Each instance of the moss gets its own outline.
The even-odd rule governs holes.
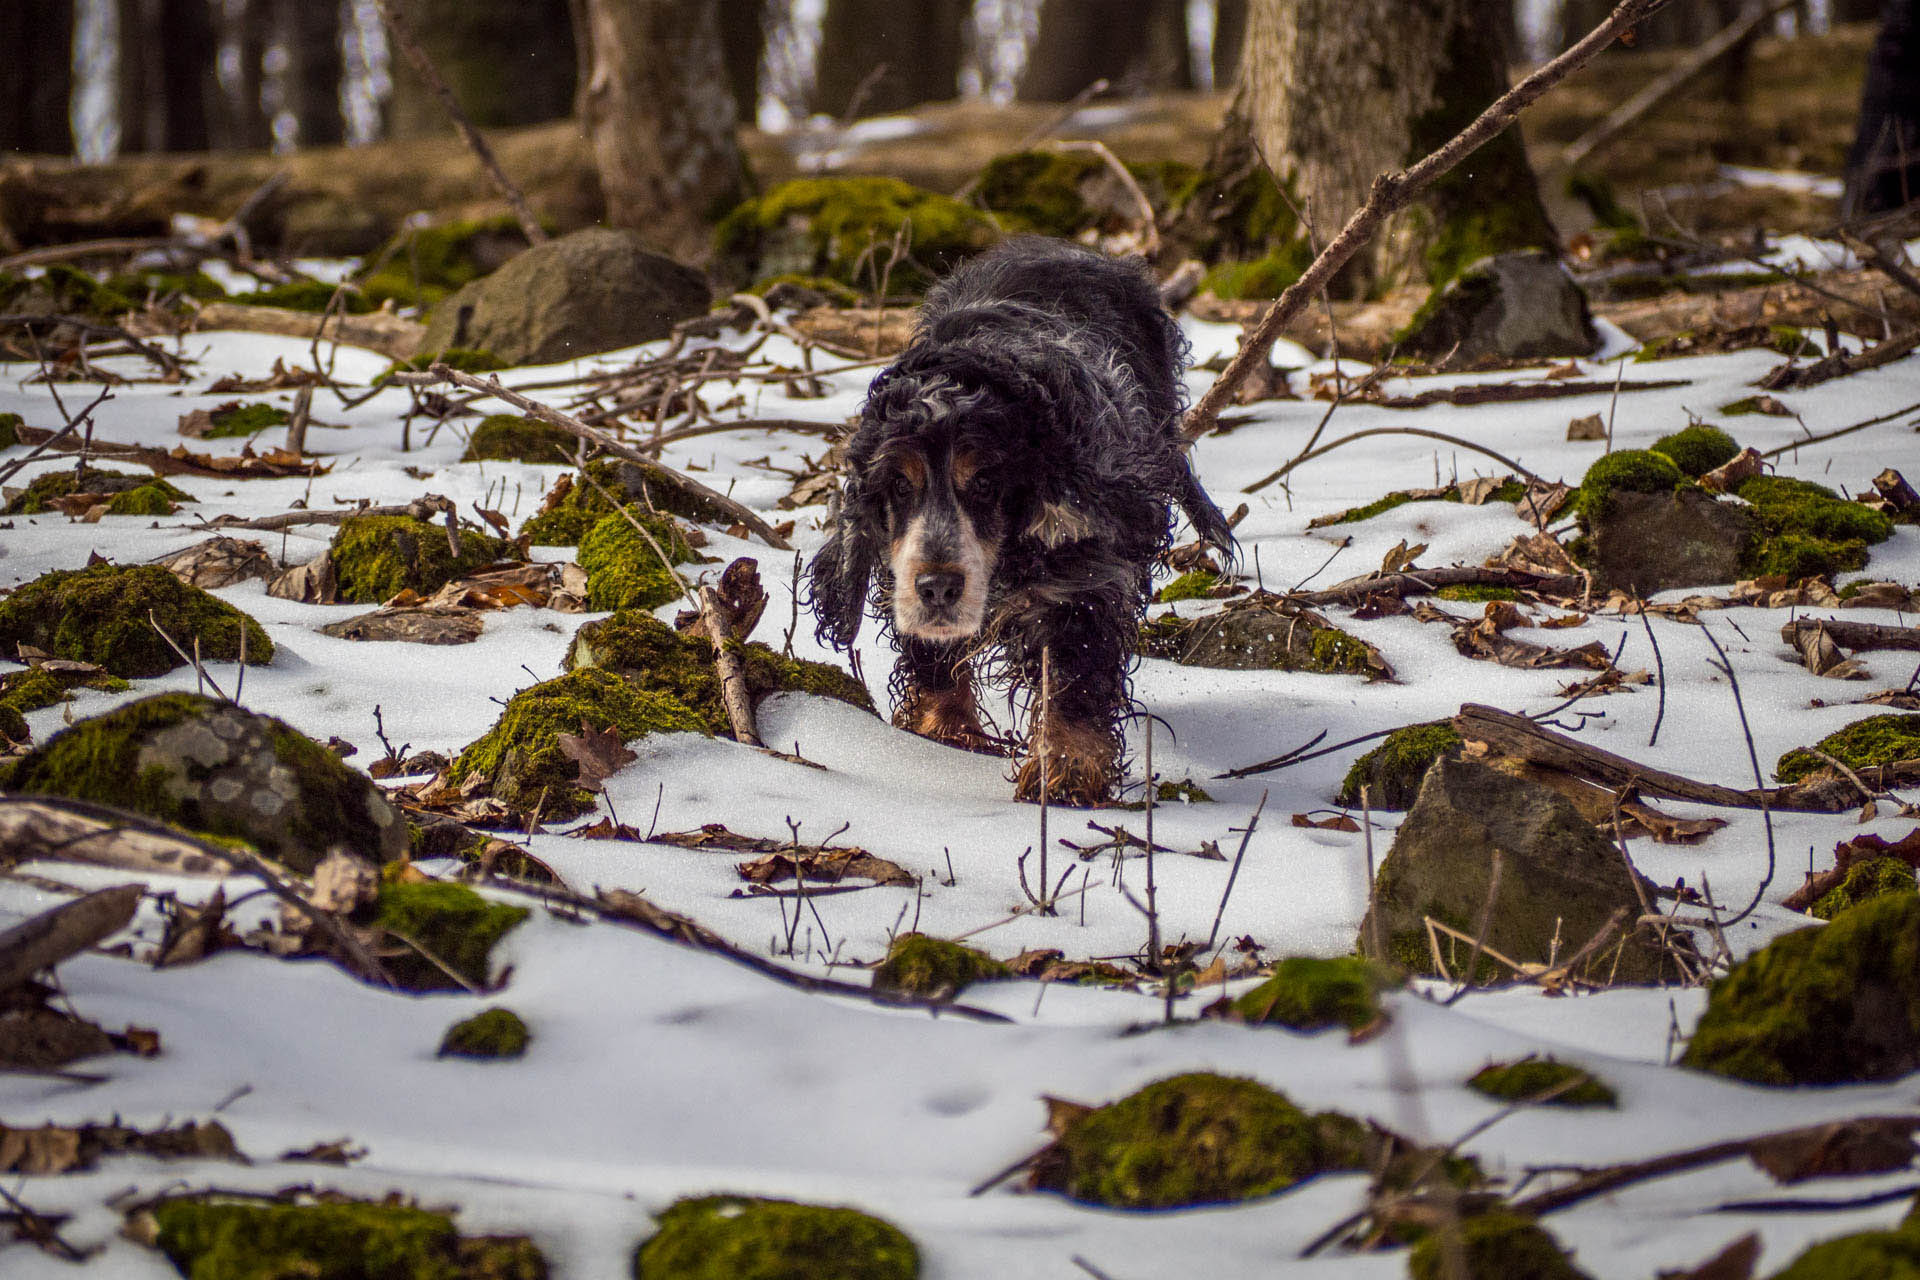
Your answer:
[[[1809,913],[1821,919],[1831,920],[1843,910],[1873,898],[1889,894],[1913,894],[1920,891],[1914,868],[1903,860],[1888,856],[1865,859],[1849,867],[1841,883],[1818,899],[1809,909]]]
[[[366,314],[376,309],[377,303],[356,288],[340,289],[336,284],[310,279],[293,281],[271,286],[246,295],[240,300],[250,305],[268,306],[308,312],[324,312],[332,304],[336,291],[341,296],[336,310],[352,314]]]
[[[824,297],[829,305],[844,308],[859,306],[862,300],[858,292],[843,283],[819,276],[796,272],[783,272],[757,280],[745,291],[763,297],[784,286],[819,294]]]
[[[157,616],[175,641],[190,650],[197,639],[203,661],[237,661],[244,629],[248,663],[269,663],[275,648],[259,624],[236,608],[156,566],[119,566],[103,564],[81,570],[48,572],[0,600],[0,641],[29,643],[54,656],[94,663],[119,676],[133,678],[156,676],[186,663],[154,629],[150,618]]]
[[[1302,276],[1315,256],[1310,242],[1303,238],[1285,242],[1256,259],[1224,261],[1212,267],[1202,279],[1199,289],[1224,300],[1275,299]]]
[[[509,214],[491,218],[454,220],[440,225],[406,229],[368,262],[379,264],[358,281],[367,302],[375,307],[390,299],[398,305],[431,308],[459,288],[484,275],[527,242],[516,220]]]
[[[12,706],[0,702],[0,738],[12,744],[24,744],[31,741],[30,727],[21,712]],[[8,790],[10,786],[8,779],[12,767],[0,761],[0,791]]]
[[[1160,589],[1155,598],[1158,602],[1167,603],[1183,600],[1208,598],[1221,581],[1218,575],[1206,570],[1192,570],[1181,575]]]
[[[85,271],[68,264],[54,264],[47,267],[40,284],[52,294],[59,311],[102,319],[111,319],[135,309],[139,304],[135,298],[111,284],[101,282]]]
[[[1565,177],[1564,190],[1568,196],[1585,204],[1597,225],[1612,230],[1639,230],[1639,223],[1632,213],[1619,203],[1610,180],[1600,175],[1589,172],[1571,172]]]
[[[342,522],[328,550],[336,573],[340,599],[359,603],[378,604],[409,588],[423,595],[512,553],[512,544],[469,530],[460,531],[460,555],[451,553],[445,527],[404,516],[355,516]]]
[[[1434,594],[1437,598],[1451,601],[1479,603],[1494,601],[1518,601],[1522,597],[1517,589],[1503,586],[1483,584],[1456,584],[1438,589]]]
[[[750,694],[756,699],[774,692],[798,692],[835,699],[871,712],[875,709],[865,686],[841,668],[830,664],[784,657],[765,644],[756,642],[738,648]],[[688,642],[703,656],[712,652],[706,642],[690,638]]]
[[[198,1280],[266,1280],[294,1276],[316,1280],[546,1280],[546,1265],[538,1250],[526,1238],[459,1238],[449,1216],[408,1205],[331,1200],[306,1205],[224,1201],[211,1195],[165,1199],[150,1210],[157,1229],[156,1244],[185,1276]]]
[[[14,448],[20,444],[19,431],[25,425],[24,420],[19,413],[0,413],[0,449]]]
[[[1564,1107],[1617,1107],[1617,1096],[1611,1088],[1583,1069],[1548,1058],[1528,1057],[1515,1062],[1490,1064],[1468,1080],[1468,1087],[1490,1098],[1507,1102],[1523,1102],[1535,1099],[1548,1091],[1579,1080],[1540,1104]]]
[[[1212,801],[1213,797],[1192,778],[1178,781],[1163,781],[1156,787],[1156,797],[1159,802],[1206,803]]]
[[[1412,491],[1393,491],[1365,505],[1349,509],[1330,519],[1323,518],[1319,523],[1331,524],[1352,523],[1367,520],[1411,502],[1430,501],[1462,502],[1463,498],[1458,485],[1450,485],[1440,493],[1421,496]],[[1526,485],[1517,479],[1509,478],[1496,487],[1487,497],[1487,502],[1519,503],[1526,495]]]
[[[440,965],[413,951],[385,958],[384,965],[397,982],[412,990],[459,989],[459,985],[440,968],[442,963],[473,987],[486,988],[490,978],[489,957],[495,943],[530,914],[527,908],[492,902],[466,886],[441,882],[407,883],[391,882],[381,885],[371,923],[430,953]]]
[[[1102,159],[1085,153],[1032,150],[994,156],[981,173],[976,195],[978,203],[992,212],[1007,231],[1071,238],[1097,222],[1081,193],[1081,184],[1106,169]]]
[[[1372,652],[1365,643],[1339,629],[1328,627],[1313,632],[1310,647],[1312,662],[1309,669],[1328,674],[1342,673],[1368,675],[1372,670]]]
[[[559,428],[528,415],[497,414],[488,416],[474,429],[460,461],[501,460],[540,464],[567,464],[579,443],[577,438]]]
[[[947,197],[889,177],[795,178],[738,205],[715,229],[715,243],[721,257],[731,261],[742,278],[789,271],[825,277],[853,287],[871,287],[873,274],[864,264],[877,246],[883,253],[904,226],[914,260],[896,265],[888,281],[889,290],[918,291],[932,283],[933,275],[990,246],[1000,237],[984,213]]]
[[[1743,559],[1742,570],[1750,574],[1782,574],[1795,579],[1816,576],[1827,577],[1866,566],[1869,546],[1891,538],[1894,525],[1892,517],[1858,503],[1847,501],[1823,485],[1779,476],[1756,476],[1742,483],[1735,492],[1752,506],[1762,534]]]
[[[658,1216],[656,1232],[637,1248],[633,1273],[640,1280],[827,1280],[912,1280],[919,1275],[919,1254],[911,1239],[888,1222],[850,1208],[817,1206],[782,1200],[722,1195],[678,1200]]]
[[[1817,748],[1858,772],[1898,761],[1920,759],[1920,713],[1881,713],[1863,718],[1820,740]],[[1775,767],[1775,776],[1783,783],[1797,782],[1828,766],[1808,750],[1796,748],[1780,755]]]
[[[145,485],[117,494],[108,502],[106,514],[132,516],[161,516],[173,514],[176,509],[175,505],[162,489],[155,485]]]
[[[1460,1219],[1457,1226],[1444,1227],[1421,1238],[1408,1256],[1408,1272],[1412,1280],[1585,1280],[1585,1273],[1579,1270],[1551,1234],[1528,1217],[1502,1208]]]
[[[682,596],[681,584],[661,561],[661,551],[675,565],[687,563],[696,557],[671,517],[662,516],[635,504],[625,507],[625,514],[615,512],[602,517],[581,540],[576,559],[588,576],[587,604],[594,610],[651,609],[668,603]],[[652,535],[652,543],[633,526],[636,520]]]
[[[1856,1232],[1810,1246],[1770,1280],[1920,1280],[1920,1232],[1910,1219],[1896,1230]]]
[[[1757,1083],[1779,1085],[1843,1083],[1896,1078],[1920,1065],[1920,894],[1888,894],[1843,911],[1828,924],[1795,931],[1777,938],[1712,985],[1707,1006],[1681,1061],[1692,1068]],[[1872,1017],[1860,1018],[1857,1009],[1872,1008]]]
[[[1358,674],[1374,680],[1392,674],[1382,659],[1365,643],[1313,615],[1291,612],[1257,603],[1201,618],[1183,618],[1170,614],[1149,620],[1141,629],[1138,649],[1144,656],[1169,659],[1185,665],[1241,670],[1281,670],[1331,674]]]
[[[523,1056],[532,1037],[524,1021],[510,1009],[498,1006],[456,1023],[447,1030],[438,1049],[438,1056],[483,1059],[517,1058]]]
[[[1665,455],[1684,475],[1696,478],[1727,463],[1739,454],[1741,448],[1732,437],[1718,427],[1703,423],[1695,423],[1680,431],[1660,438],[1650,447],[1653,451]]]
[[[6,706],[19,713],[45,708],[70,699],[66,684],[42,668],[30,668],[22,671],[10,673],[0,682],[0,706]]]
[[[983,952],[957,943],[914,932],[900,935],[893,940],[882,963],[873,971],[872,986],[877,990],[927,997],[950,997],[974,982],[1004,979],[1012,976],[1006,966]]]
[[[87,467],[79,473],[67,469],[44,473],[36,478],[5,507],[5,514],[38,514],[53,510],[52,500],[77,493],[114,495],[141,487],[154,487],[175,503],[195,501],[190,495],[160,477]]]
[[[544,816],[557,821],[591,810],[592,797],[577,788],[578,764],[557,745],[558,734],[580,734],[584,723],[600,731],[615,730],[628,742],[654,732],[692,732],[711,734],[717,724],[679,698],[654,690],[643,690],[613,672],[587,667],[519,691],[509,702],[493,728],[462,751],[450,766],[449,779],[458,782],[477,775],[491,780],[494,795],[523,812],[539,805]]]
[[[1367,960],[1353,956],[1326,959],[1298,956],[1281,961],[1271,978],[1233,1001],[1235,1013],[1250,1023],[1275,1023],[1306,1033],[1341,1025],[1352,1032],[1373,1023],[1381,1014],[1377,993],[1386,982],[1379,968]]]
[[[1590,466],[1574,496],[1575,509],[1589,519],[1604,515],[1609,494],[1615,490],[1648,493],[1668,493],[1687,483],[1686,478],[1672,460],[1663,454],[1645,450],[1622,450],[1603,456]]]
[[[220,300],[228,297],[227,290],[203,271],[197,270],[189,272],[171,272],[154,270],[125,272],[109,277],[105,288],[140,302],[150,300],[163,306],[177,303],[184,298],[203,300]]]
[[[376,386],[386,384],[396,372],[426,372],[434,363],[443,363],[458,371],[476,374],[494,372],[509,368],[508,364],[490,351],[479,349],[453,347],[437,352],[423,352],[407,359],[397,361],[373,381]]]
[[[1720,406],[1718,412],[1726,416],[1748,416],[1766,412],[1762,407],[1762,396],[1747,396]]]
[[[288,411],[262,402],[255,402],[250,404],[225,406],[211,412],[212,427],[205,433],[206,438],[251,437],[266,429],[286,425],[292,420]]]

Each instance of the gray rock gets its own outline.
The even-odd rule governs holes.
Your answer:
[[[1543,964],[1568,958],[1588,943],[1618,909],[1628,913],[1619,930],[1575,969],[1577,976],[1599,982],[1646,983],[1680,976],[1647,929],[1633,927],[1641,911],[1634,884],[1617,848],[1556,791],[1473,761],[1443,756],[1431,767],[1378,875],[1372,909],[1359,934],[1361,948],[1368,949],[1377,913],[1379,939],[1389,958],[1414,972],[1434,973],[1424,920],[1429,916],[1467,935],[1469,941],[1454,943],[1442,935],[1441,951],[1456,978],[1467,964],[1472,940],[1488,897],[1494,850],[1503,856],[1502,876],[1485,945],[1518,962]],[[1481,979],[1512,976],[1506,967],[1482,958]]]
[[[1584,294],[1555,260],[1540,250],[1493,255],[1474,263],[1449,283],[1401,342],[1401,352],[1427,359],[1448,358],[1450,364],[1469,365],[1491,360],[1515,360],[1592,355],[1600,344]]]
[[[1608,494],[1603,512],[1589,518],[1590,562],[1598,588],[1634,591],[1644,595],[1672,588],[1725,584],[1740,580],[1742,558],[1757,533],[1750,508],[1694,490],[1655,494],[1616,489]]]
[[[637,232],[591,227],[524,251],[493,273],[463,287],[436,307],[420,347],[424,353],[456,347],[486,349],[510,365],[545,364],[607,351],[669,336],[675,323],[705,313],[712,297],[703,273],[648,250]]]

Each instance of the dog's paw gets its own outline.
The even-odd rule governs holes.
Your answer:
[[[971,688],[957,687],[951,690],[934,692],[917,689],[896,711],[893,722],[896,726],[945,745],[980,754],[1005,755],[1002,745],[986,732],[979,719]]]
[[[1118,750],[1111,736],[1103,729],[1057,722],[1048,727],[1045,750],[1033,750],[1020,763],[1014,777],[1016,799],[1035,803],[1041,798],[1043,778],[1047,802],[1080,807],[1098,806],[1111,798],[1117,768]]]

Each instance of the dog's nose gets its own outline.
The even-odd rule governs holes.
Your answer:
[[[949,570],[936,570],[919,574],[915,579],[915,589],[922,606],[932,610],[945,610],[954,605],[959,599],[964,589],[965,579],[962,573]]]

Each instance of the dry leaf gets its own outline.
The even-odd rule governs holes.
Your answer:
[[[379,869],[370,862],[343,849],[335,848],[317,865],[312,876],[312,891],[307,896],[311,905],[317,909],[337,914],[348,914],[374,901],[379,890]]]
[[[1755,1233],[1750,1232],[1729,1244],[1711,1258],[1692,1268],[1682,1271],[1660,1271],[1657,1280],[1751,1280],[1761,1252],[1760,1237]]]
[[[578,786],[589,791],[598,791],[606,779],[637,758],[636,753],[626,747],[619,732],[613,729],[600,730],[583,721],[580,735],[558,733],[556,741],[560,751],[578,765]]]
[[[808,883],[835,883],[848,877],[870,880],[879,885],[914,886],[918,879],[897,864],[854,847],[810,849],[801,845],[797,858],[800,873]],[[790,849],[769,853],[736,867],[741,877],[754,884],[767,885],[795,877],[796,853]]]
[[[1758,451],[1749,446],[1722,466],[1699,476],[1699,482],[1705,488],[1714,492],[1732,492],[1745,480],[1764,474],[1765,463]]]
[[[303,603],[324,604],[336,603],[338,596],[337,577],[330,555],[323,554],[314,560],[288,569],[268,582],[266,590],[267,595]]]
[[[1308,813],[1294,813],[1292,817],[1292,825],[1296,827],[1331,830],[1356,833],[1361,830],[1359,824],[1346,814],[1335,814],[1331,816],[1317,819]]]
[[[1379,571],[1384,574],[1399,572],[1414,564],[1420,555],[1428,549],[1428,544],[1417,544],[1411,547],[1403,539],[1383,557]]]
[[[1092,1106],[1048,1095],[1042,1095],[1041,1100],[1047,1109],[1046,1132],[1058,1138],[1078,1120],[1096,1109]]]
[[[1484,623],[1496,631],[1503,631],[1516,628],[1529,628],[1534,625],[1516,602],[1503,600],[1487,601],[1484,608]]]
[[[217,886],[204,904],[198,907],[181,904],[169,921],[154,963],[156,967],[166,967],[198,961],[231,941],[231,935],[224,929],[224,918],[227,905],[223,887]]]
[[[1814,1178],[1872,1175],[1906,1168],[1920,1152],[1911,1135],[1914,1122],[1905,1118],[1860,1118],[1759,1138],[1750,1143],[1749,1156],[1753,1164],[1782,1184],[1791,1184]]]
[[[1602,441],[1606,439],[1607,433],[1605,422],[1600,414],[1594,413],[1581,418],[1574,419],[1569,422],[1566,433],[1566,439],[1570,441]]]
[[[1795,642],[1805,666],[1814,674],[1828,678],[1856,680],[1869,678],[1868,673],[1858,660],[1846,658],[1823,626],[1802,627],[1795,634]]]

